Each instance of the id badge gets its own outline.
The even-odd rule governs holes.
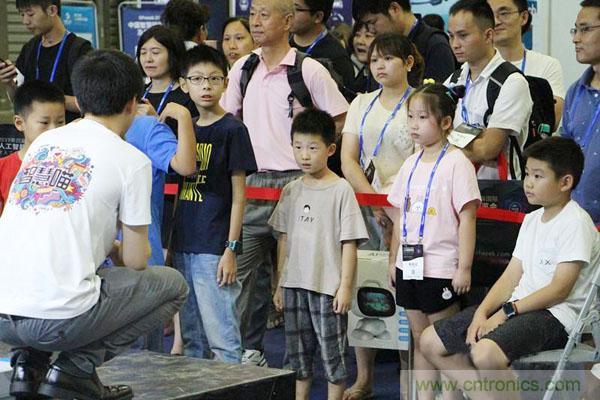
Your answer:
[[[369,184],[372,184],[375,177],[376,169],[374,164],[373,159],[368,159],[366,164],[367,166],[364,171],[364,173],[366,177]]]
[[[453,129],[448,137],[448,141],[453,145],[460,148],[464,148],[478,136],[484,129],[463,123],[457,127]]]
[[[403,256],[402,268],[403,280],[423,280],[424,268],[423,244],[412,245],[408,244],[402,244],[402,258]]]

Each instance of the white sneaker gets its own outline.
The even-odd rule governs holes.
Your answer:
[[[268,363],[264,355],[264,352],[257,350],[245,350],[243,354],[241,363],[245,365],[252,365],[260,367],[268,367]]]

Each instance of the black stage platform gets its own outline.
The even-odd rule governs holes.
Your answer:
[[[219,400],[223,399],[244,400],[289,400],[295,397],[294,373],[289,371],[248,366],[230,365],[218,362],[146,352],[128,352],[116,358],[97,369],[102,382],[115,384],[119,383],[131,385],[136,399],[145,400],[192,400],[201,399]],[[10,376],[9,372],[0,373],[0,399],[6,398]],[[8,357],[8,347],[0,343],[0,358]]]

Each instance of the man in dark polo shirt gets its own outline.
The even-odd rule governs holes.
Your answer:
[[[424,78],[431,78],[438,82],[442,82],[452,74],[456,68],[455,59],[447,38],[443,32],[429,26],[422,21],[420,15],[412,13],[410,0],[353,0],[353,16],[355,20],[365,22],[370,30],[377,34],[393,31],[399,32],[405,35],[415,44],[425,61]]]
[[[82,56],[92,50],[91,43],[67,31],[60,17],[61,0],[16,0],[16,6],[19,11],[23,25],[34,35],[22,48],[15,64],[8,60],[0,60],[0,81],[4,84],[11,100],[18,85],[31,80],[38,79],[54,83],[62,89],[66,96],[66,120],[69,122],[79,117],[80,112],[74,97],[70,77],[75,62]]]

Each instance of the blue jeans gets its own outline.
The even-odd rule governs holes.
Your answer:
[[[217,283],[217,272],[220,256],[209,254],[201,254],[174,252],[173,257],[173,263],[182,273],[190,288],[189,296],[180,313],[181,328],[185,355],[200,358],[212,358],[213,354],[217,360],[229,363],[241,363],[242,351],[239,318],[236,306],[236,300],[242,287],[238,281],[227,286],[219,287]]]

